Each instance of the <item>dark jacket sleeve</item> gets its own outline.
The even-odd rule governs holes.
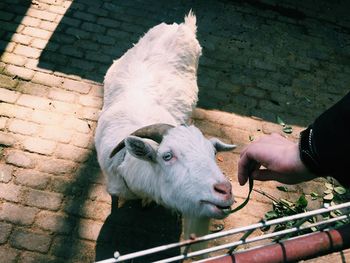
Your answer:
[[[349,93],[334,105],[319,116],[309,128],[312,129],[312,146],[315,160],[317,161],[318,170],[337,179],[338,181],[346,186],[350,186],[350,137],[350,93]]]

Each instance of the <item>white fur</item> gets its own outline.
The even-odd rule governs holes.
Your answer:
[[[206,201],[223,206],[228,206],[232,204],[232,199],[225,200],[213,190],[213,184],[227,181],[215,162],[215,150],[212,143],[194,126],[183,126],[179,125],[188,122],[191,112],[197,101],[198,88],[197,83],[197,69],[201,48],[196,37],[196,17],[190,12],[185,18],[185,23],[168,25],[163,23],[152,28],[130,49],[119,59],[114,62],[107,72],[104,83],[104,104],[97,126],[95,140],[99,163],[108,180],[108,190],[110,194],[128,199],[140,198],[153,200],[160,204],[183,213],[186,218],[191,218],[205,226],[206,230],[201,230],[196,234],[203,234],[207,231],[209,218],[220,218],[225,217],[216,211],[214,206],[201,202]],[[165,123],[177,126],[168,132],[160,144],[148,139],[143,139],[144,143],[150,144],[156,153],[156,162],[139,159],[130,154],[128,146],[111,159],[109,156],[118,143],[126,138],[134,131],[144,126],[157,123]],[[171,150],[175,156],[171,161],[167,162],[162,159],[163,154]],[[187,237],[195,227],[189,227]],[[194,224],[185,223],[190,226]]]

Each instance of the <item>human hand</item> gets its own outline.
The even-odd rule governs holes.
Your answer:
[[[238,163],[238,180],[240,185],[244,185],[250,176],[257,180],[263,181],[274,180],[286,184],[295,184],[314,179],[316,176],[310,173],[306,167],[305,167],[300,158],[298,144],[287,139],[278,134],[272,134],[263,137],[252,143],[243,149],[240,155],[240,159]]]

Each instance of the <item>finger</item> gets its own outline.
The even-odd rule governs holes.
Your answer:
[[[294,184],[299,183],[304,181],[304,180],[297,177],[276,172],[266,169],[262,169],[254,171],[252,175],[254,179],[261,181],[276,181],[285,184]]]
[[[247,181],[249,176],[249,169],[250,165],[248,164],[252,161],[248,158],[247,154],[244,153],[243,156],[242,154],[238,163],[238,180],[240,185],[244,185]]]
[[[267,169],[258,169],[253,171],[252,175],[255,180],[264,181],[269,181],[273,180],[276,181],[280,181],[277,179],[281,179],[281,174],[277,173]]]
[[[247,181],[250,176],[251,176],[252,172],[259,169],[261,165],[261,164],[252,158],[248,157],[250,156],[246,154],[244,154],[240,160],[238,164],[238,180],[240,184],[240,185],[244,185]]]

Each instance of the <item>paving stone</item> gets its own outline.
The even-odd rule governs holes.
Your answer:
[[[42,30],[53,31],[51,32],[55,31],[58,25],[57,23],[53,22],[46,21],[42,21],[39,26],[39,28],[44,29]]]
[[[67,213],[70,214],[83,217],[85,218],[104,221],[109,214],[110,212],[110,205],[102,202],[90,201],[79,200],[75,198],[76,199],[70,199],[64,208]]]
[[[14,169],[15,168],[9,165],[4,164],[0,164],[0,182],[7,183],[12,179],[12,176]]]
[[[103,34],[105,30],[105,27],[100,25],[98,25],[94,23],[84,22],[81,26],[82,29],[87,31],[97,33],[99,34]]]
[[[7,123],[8,118],[4,117],[0,117],[0,130],[5,128]]]
[[[15,78],[19,77],[20,79],[27,80],[31,80],[35,72],[33,70],[17,66],[13,65],[7,65],[5,71],[5,72],[9,73],[9,74],[14,76]]]
[[[75,162],[83,162],[87,160],[89,151],[85,149],[77,147],[67,144],[59,144],[56,149],[55,152],[55,156],[58,158],[62,159],[71,160]]]
[[[91,199],[93,201],[99,201],[109,203],[111,198],[109,194],[106,189],[106,185],[104,184],[92,184],[91,186],[90,184],[89,194],[88,192],[89,199]]]
[[[50,236],[24,230],[20,229],[16,229],[12,234],[10,240],[11,245],[19,249],[25,249],[33,251],[36,251],[44,253],[48,252],[52,239],[52,237]]]
[[[31,43],[31,47],[38,48],[36,49],[41,49],[41,50],[45,48],[47,46],[48,42],[47,40],[39,39],[34,39]]]
[[[83,22],[79,19],[75,19],[70,17],[65,16],[67,17],[63,17],[65,18],[61,20],[62,25],[63,24],[66,24],[73,27],[77,27],[75,28],[79,27],[79,25]]]
[[[46,97],[51,89],[47,86],[26,81],[20,81],[16,89],[18,92],[35,96],[40,97]]]
[[[89,92],[91,88],[92,87],[88,84],[83,82],[81,82],[74,80],[69,79],[65,79],[62,86],[65,89],[72,91],[74,91],[85,94],[89,93]]]
[[[10,234],[12,229],[12,225],[11,224],[3,223],[5,222],[0,222],[0,244],[2,244],[6,242]]]
[[[74,134],[71,140],[71,143],[76,146],[83,148],[87,148],[92,149],[93,147],[94,142],[93,141],[93,136],[84,134],[82,133],[74,133]]]
[[[42,85],[51,86],[60,86],[63,82],[64,81],[62,78],[55,76],[54,75],[41,72],[36,72],[32,80],[35,83],[44,84]]]
[[[26,16],[24,16],[21,21],[21,24],[26,25],[24,26],[36,27],[40,24],[41,20],[37,18]]]
[[[60,114],[53,112],[44,111],[38,110],[34,110],[31,115],[30,118],[31,121],[41,124],[50,125],[57,125],[57,124],[61,123],[64,118],[65,117],[61,114]]]
[[[3,11],[1,9],[0,14],[0,16],[2,20],[6,21],[10,21],[14,18],[14,14],[9,12]]]
[[[17,262],[17,258],[19,257],[20,251],[17,250],[13,248],[5,246],[0,246],[0,257],[3,261],[4,262],[9,263],[13,263]]]
[[[96,16],[91,14],[86,13],[78,11],[76,13],[75,11],[73,17],[77,18],[78,19],[85,20],[90,22],[94,22],[96,20]]]
[[[14,89],[18,83],[18,81],[8,76],[2,75],[0,75],[0,87],[5,89]],[[2,92],[6,92],[7,91],[3,91],[3,89],[2,90],[1,88]]]
[[[25,45],[29,45],[29,43],[34,39],[31,37],[26,35],[18,34],[13,34],[12,39],[10,39],[14,42],[19,43]]]
[[[66,143],[70,142],[72,137],[73,131],[68,129],[65,129],[56,125],[54,126],[45,126],[43,127],[41,132],[40,132],[39,136],[45,139],[53,140],[56,141],[64,143]]]
[[[56,193],[49,192],[36,190],[32,189],[27,189],[27,190],[24,194],[24,201],[27,205],[45,209],[52,210],[58,210],[60,207],[63,199],[63,195]]]
[[[99,85],[92,85],[91,90],[89,94],[90,95],[96,97],[104,98],[103,97],[103,87]]]
[[[26,62],[27,58],[23,56],[22,56],[7,52],[4,52],[1,56],[0,58],[2,62],[8,63],[20,66],[23,66]],[[3,83],[3,76],[1,76],[1,83]],[[3,85],[4,84],[0,85],[3,86]]]
[[[67,10],[67,8],[62,6],[54,5],[50,5],[49,7],[49,11],[53,13],[64,15]]]
[[[54,151],[56,146],[56,142],[48,140],[33,137],[29,137],[31,138],[28,138],[22,143],[25,149],[31,152],[48,155],[52,154]]]
[[[18,262],[25,263],[64,263],[64,261],[60,260],[59,259],[52,256],[46,254],[42,254],[37,252],[33,252],[25,251],[26,252],[22,252],[20,256],[20,261]]]
[[[77,95],[71,92],[63,91],[65,90],[55,88],[51,88],[48,95],[48,98],[52,99],[66,102],[70,102],[71,103],[76,101]]]
[[[35,225],[45,230],[46,230],[50,231],[54,233],[65,234],[70,234],[73,229],[74,225],[74,221],[69,217],[68,216],[52,212],[46,211],[41,211],[37,216],[36,218]]]
[[[101,98],[92,96],[85,95],[81,95],[79,98],[79,103],[84,106],[92,107],[97,108],[101,108],[103,103]]]
[[[69,115],[77,115],[80,110],[82,107],[78,104],[74,103],[70,103],[59,101],[52,101],[52,103],[50,105],[52,110],[56,111],[54,112],[63,113]]]
[[[101,227],[102,229],[103,224],[99,223],[100,222],[95,222],[91,220],[86,220],[82,219],[79,223],[78,235],[80,238],[96,241],[100,233]]]
[[[20,151],[12,150],[13,151],[9,151],[6,156],[6,163],[15,165],[15,166],[27,168],[32,168],[34,165],[34,161],[29,154],[26,154]]]
[[[22,33],[23,34],[34,37],[42,39],[46,39],[47,40],[51,37],[52,33],[52,32],[45,30],[33,27],[28,27],[30,26],[26,27],[25,27]]]
[[[50,106],[52,102],[52,101],[45,98],[40,97],[31,95],[30,95],[25,94],[21,95],[17,102],[17,104],[31,108],[35,109],[48,110],[52,107]]]
[[[17,92],[3,88],[0,88],[0,95],[1,101],[7,102],[10,103],[14,103],[16,101],[20,94]]]
[[[29,117],[33,111],[33,110],[28,108],[15,105],[6,103],[1,103],[0,101],[0,111],[2,116],[11,117],[9,118],[15,117],[21,119],[25,119]]]
[[[15,140],[13,136],[5,132],[0,132],[0,145],[4,146],[8,146],[8,147],[13,145],[15,142]]]
[[[5,203],[0,204],[0,209],[1,211],[0,216],[1,220],[3,220],[14,224],[23,225],[31,225],[34,221],[35,217],[39,210],[36,208],[29,207],[5,202]]]
[[[39,126],[36,124],[17,119],[13,119],[15,120],[11,121],[8,128],[9,130],[10,131],[14,133],[18,133],[26,135],[31,135],[35,134],[39,130]]]
[[[0,198],[4,198],[3,199],[8,201],[17,202],[19,201],[21,188],[18,186],[11,183],[3,184],[5,183],[0,183]]]
[[[76,168],[76,163],[72,162],[73,161],[55,159],[49,158],[40,158],[42,159],[38,160],[38,164],[37,168],[39,171],[47,173],[56,175],[67,174],[72,173]]]
[[[15,54],[37,59],[40,56],[41,52],[39,49],[34,48],[19,44],[15,47],[14,52]]]
[[[60,53],[68,56],[72,56],[78,58],[82,58],[84,53],[81,51],[77,49],[72,45],[64,45],[60,47],[59,51]]]
[[[94,258],[94,245],[90,242],[84,241],[77,239],[68,238],[63,236],[59,236],[55,238],[55,239],[52,246],[52,252],[55,256],[62,257],[68,259],[68,258],[74,262],[87,262],[92,259]],[[83,251],[86,253],[77,253],[74,251]]]
[[[82,133],[88,133],[91,131],[91,127],[87,121],[86,120],[82,120],[75,117],[69,116],[63,120],[62,125],[65,128],[69,128]]]
[[[15,180],[16,184],[27,186],[32,188],[41,189],[41,190],[45,189],[49,182],[50,178],[47,174],[36,171],[36,170],[23,169],[15,172]]]
[[[43,20],[51,21],[55,21],[55,19],[57,15],[54,13],[48,12],[48,11],[33,9],[35,8],[30,8],[27,13],[26,15]]]
[[[81,107],[78,114],[80,118],[81,118],[92,121],[97,121],[99,116],[99,110],[95,108],[85,107]]]

